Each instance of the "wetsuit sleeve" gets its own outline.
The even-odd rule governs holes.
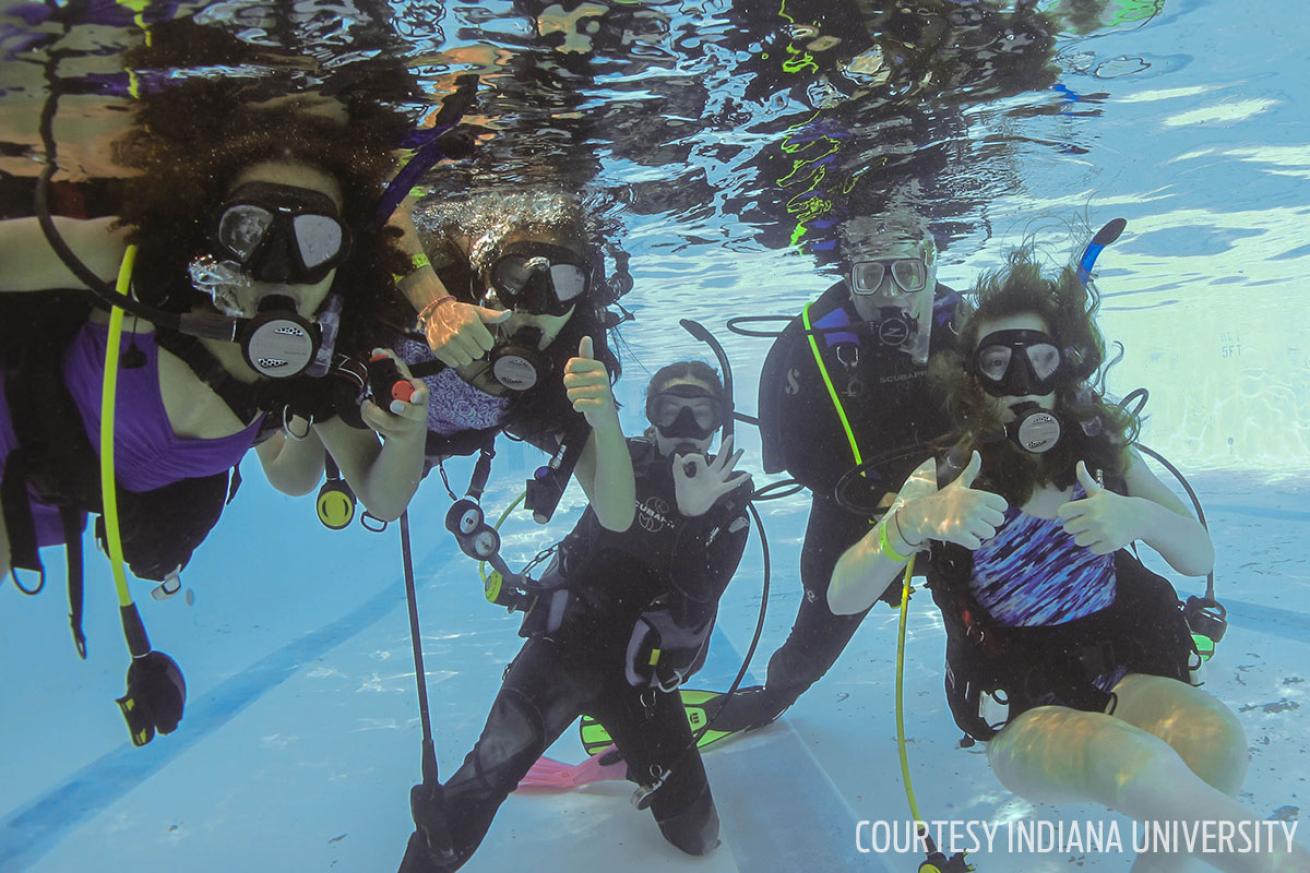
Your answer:
[[[686,595],[689,602],[713,609],[735,573],[743,555],[749,532],[749,521],[745,506],[750,491],[744,487],[722,498],[705,516],[686,520],[670,559],[670,573],[673,584]]]

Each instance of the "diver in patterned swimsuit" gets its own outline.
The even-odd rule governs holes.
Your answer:
[[[1104,402],[1091,389],[1104,359],[1104,344],[1093,322],[1098,299],[1068,268],[1055,280],[1044,278],[1030,252],[1020,251],[1005,270],[983,279],[977,290],[979,306],[960,332],[960,354],[935,358],[933,369],[949,389],[956,447],[943,462],[931,459],[916,470],[881,523],[837,561],[828,600],[834,613],[858,613],[896,583],[911,554],[930,549],[929,583],[947,628],[947,692],[955,720],[966,732],[988,743],[988,761],[1005,787],[1037,803],[1097,802],[1138,820],[1217,821],[1252,827],[1259,817],[1236,799],[1248,766],[1245,735],[1231,709],[1187,681],[1194,650],[1172,586],[1142,566],[1125,548],[1138,539],[1153,548],[1179,573],[1202,576],[1212,567],[1214,552],[1207,532],[1151,473],[1131,446],[1138,424],[1121,408]],[[1310,853],[1277,841],[1266,853],[1215,852],[1197,857],[1224,871],[1310,871]],[[1176,871],[1190,862],[1188,854],[1139,855],[1133,871]],[[989,722],[983,698],[1008,702],[1008,720]]]
[[[415,245],[421,244],[429,260],[399,282],[400,290],[415,308],[420,339],[405,334],[395,344],[402,359],[420,369],[430,394],[426,455],[429,468],[454,455],[490,452],[501,431],[553,454],[575,422],[573,395],[581,389],[600,397],[620,375],[619,363],[607,346],[607,307],[627,288],[604,276],[599,252],[590,244],[581,206],[569,195],[536,190],[525,192],[489,191],[462,198],[427,200],[416,209],[417,228],[400,213],[398,222]],[[632,470],[618,422],[613,428],[592,429],[573,473],[602,520],[613,529],[623,530],[631,520]],[[593,350],[589,359],[577,353],[585,337]]]

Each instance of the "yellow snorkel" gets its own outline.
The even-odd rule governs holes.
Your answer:
[[[114,306],[110,314],[102,387],[99,449],[103,516],[107,549],[118,599],[123,630],[132,659],[127,676],[127,691],[117,702],[128,725],[133,745],[142,746],[151,741],[156,731],[170,734],[181,720],[185,703],[185,681],[178,666],[168,655],[153,650],[126,581],[117,507],[117,491],[114,454],[116,390],[124,310]],[[125,252],[115,287],[118,294],[125,296],[129,293],[137,247],[131,244]]]
[[[911,581],[917,556],[911,556],[903,574],[899,619],[896,664],[895,699],[895,716],[900,767],[909,808],[919,836],[927,844],[927,857],[919,866],[918,873],[962,873],[976,869],[966,861],[963,851],[948,858],[938,849],[928,832],[919,810],[910,775],[904,720],[904,653],[907,628],[908,605],[912,590]]]

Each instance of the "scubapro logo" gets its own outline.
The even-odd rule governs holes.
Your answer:
[[[790,369],[787,374],[787,382],[784,390],[787,395],[794,396],[798,394],[800,389],[798,380],[799,372],[797,369]]]
[[[650,532],[658,532],[670,523],[665,513],[669,511],[669,504],[664,498],[657,496],[652,496],[645,501],[637,505],[637,520],[641,527]]]

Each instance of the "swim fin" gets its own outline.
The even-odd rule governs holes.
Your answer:
[[[725,694],[721,692],[683,689],[680,693],[688,721],[693,733],[699,732],[707,723],[717,707],[716,703],[725,699]],[[588,755],[594,755],[614,743],[606,729],[596,719],[584,714],[580,721],[580,738],[584,749]],[[700,736],[697,745],[702,751],[740,732],[732,730],[718,730],[712,726]]]

